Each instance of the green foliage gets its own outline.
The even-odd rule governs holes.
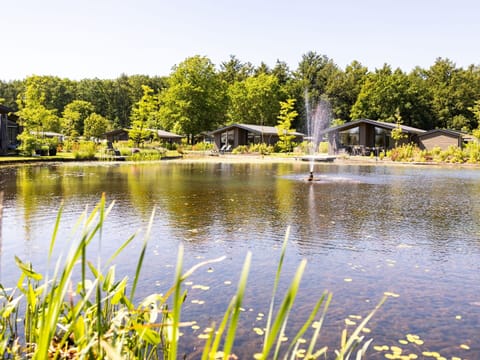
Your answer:
[[[203,142],[199,142],[195,144],[194,144],[191,149],[195,151],[205,151],[212,150],[216,147],[215,146],[213,143]]]
[[[36,135],[34,135],[27,131],[24,131],[20,134],[19,134],[17,138],[20,142],[19,150],[21,154],[22,155],[27,156],[31,156],[37,147],[38,140]]]
[[[110,128],[110,124],[107,119],[100,115],[95,113],[91,113],[85,120],[84,125],[84,136],[87,138],[99,138]]]
[[[142,87],[143,93],[142,97],[135,105],[132,111],[132,130],[129,132],[129,136],[134,142],[138,146],[149,137],[151,132],[149,129],[156,129],[160,128],[159,113],[159,103],[158,96],[154,94],[154,90],[144,84]]]
[[[247,145],[239,145],[232,150],[232,154],[246,154],[250,152],[250,147]]]
[[[227,118],[230,123],[239,123],[274,126],[277,121],[277,116],[280,110],[280,101],[284,98],[277,78],[273,75],[261,74],[254,77],[250,77],[243,81],[238,81],[229,86],[228,91],[229,105],[227,113]]]
[[[165,155],[167,150],[165,149],[142,149],[141,151],[132,153],[130,152],[129,157],[128,155],[127,160],[134,161],[147,161],[158,160],[162,159]]]
[[[403,144],[392,149],[388,151],[387,155],[392,161],[396,161],[409,162],[414,161],[415,158],[420,158],[421,150],[415,145],[410,143],[408,144]]]
[[[53,109],[49,109],[45,106],[46,96],[42,89],[38,88],[34,82],[30,82],[27,86],[24,94],[17,99],[19,109],[16,113],[19,117],[24,130],[30,132],[35,131],[39,133],[46,131],[51,131],[58,132],[60,129],[60,122]]]
[[[72,148],[72,149],[74,156],[75,159],[80,160],[91,160],[95,159],[96,151],[97,153],[96,144],[92,141],[81,141],[74,144],[76,145]]]
[[[252,153],[260,153],[258,154],[266,155],[270,154],[274,152],[274,150],[273,146],[262,143],[258,143],[260,144],[251,144],[249,147],[249,152]]]
[[[404,144],[387,152],[387,156],[393,161],[412,162],[422,162],[431,161],[441,163],[480,163],[480,143],[476,142],[472,142],[465,145],[463,149],[456,146],[450,146],[445,150],[441,150],[438,146],[429,151],[425,150],[420,150],[415,144]]]
[[[404,132],[403,134],[403,132],[399,122],[397,125],[394,129],[391,130],[391,137],[395,142],[395,146],[397,147],[399,143],[400,142],[408,137],[407,136]]]
[[[409,74],[386,64],[381,68],[370,71],[355,60],[344,69],[340,69],[331,58],[313,52],[307,52],[292,73],[284,63],[278,60],[273,70],[263,62],[257,68],[247,62],[242,62],[233,56],[227,61],[222,63],[218,72],[208,58],[197,56],[185,59],[167,78],[140,75],[128,76],[124,74],[115,79],[85,79],[76,81],[50,76],[30,76],[21,81],[0,82],[0,98],[5,99],[4,104],[19,111],[20,121],[28,129],[40,132],[49,130],[76,137],[84,134],[84,123],[89,114],[95,113],[105,117],[113,128],[130,128],[136,119],[150,113],[145,122],[146,128],[160,128],[188,135],[189,142],[193,143],[193,135],[204,131],[213,130],[229,122],[271,125],[275,126],[280,108],[278,103],[288,98],[296,99],[295,108],[299,115],[292,123],[292,128],[302,129],[306,118],[305,93],[314,101],[326,95],[330,100],[335,118],[341,121],[362,118],[395,122],[397,109],[405,125],[423,129],[446,128],[470,131],[478,128],[480,120],[480,67],[471,65],[467,68],[457,67],[451,60],[439,58],[429,69],[415,68]],[[148,110],[149,104],[155,104],[156,110]],[[152,90],[146,97],[145,86]]]
[[[207,57],[196,56],[187,59],[179,65],[175,67],[173,72],[168,79],[168,88],[160,94],[160,102],[161,106],[159,115],[160,123],[164,129],[178,133],[189,135],[190,141],[193,141],[193,136],[202,132],[212,130],[224,121],[224,117],[226,104],[226,97],[224,84],[217,73],[213,64]]]
[[[278,135],[280,140],[277,144],[282,152],[288,152],[292,151],[292,140],[296,137],[292,133],[296,130],[291,128],[293,122],[299,113],[294,109],[295,99],[290,98],[284,102],[280,102],[280,112],[278,116],[278,123],[276,127]]]
[[[318,148],[318,152],[321,153],[328,153],[329,145],[329,143],[327,142],[320,142]]]
[[[67,136],[76,137],[80,136],[84,134],[84,125],[85,121],[91,114],[95,112],[94,106],[89,102],[81,100],[74,100],[74,101],[66,105],[63,112],[61,121],[62,129],[62,133]]]

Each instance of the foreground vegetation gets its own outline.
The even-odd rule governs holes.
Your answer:
[[[62,213],[60,208],[54,228],[48,254],[49,268],[45,274],[36,273],[32,265],[15,258],[21,274],[13,290],[0,285],[1,296],[0,323],[0,357],[11,359],[29,358],[36,359],[58,358],[69,359],[77,358],[96,359],[178,359],[182,339],[181,328],[187,324],[181,320],[182,306],[187,294],[184,285],[187,278],[199,268],[223,258],[203,262],[186,271],[183,268],[183,248],[179,248],[175,276],[171,288],[164,294],[152,294],[141,300],[137,299],[136,294],[147,246],[149,230],[154,217],[154,211],[138,259],[133,279],[126,278],[116,279],[114,260],[133,241],[134,235],[127,239],[109,259],[90,260],[87,255],[93,239],[101,236],[103,225],[114,204],[106,206],[105,195],[101,200],[91,213],[83,213],[73,231],[71,247],[65,259],[59,258],[54,265],[52,255],[56,244]],[[294,359],[299,358],[314,359],[327,356],[328,349],[316,343],[333,294],[326,292],[317,300],[308,319],[291,340],[285,341],[284,335],[307,261],[300,263],[283,298],[277,302],[277,293],[288,237],[288,229],[280,256],[272,291],[270,307],[261,348],[251,350],[255,359]],[[247,254],[238,283],[238,288],[219,323],[213,324],[203,346],[202,359],[235,359],[235,339],[251,261],[251,254]],[[369,315],[349,334],[345,329],[341,335],[340,348],[334,352],[336,359],[347,359],[353,355],[363,357],[371,341],[364,338],[360,332],[385,300],[384,297]],[[304,337],[313,324],[315,329],[308,341]]]
[[[440,148],[435,148],[431,150],[422,150],[417,146],[413,144],[405,144],[395,148],[387,152],[387,157],[393,161],[410,162],[418,162],[425,163],[429,162],[438,163],[449,163],[462,164],[466,163],[471,164],[480,164],[480,142],[473,142],[466,145],[463,149],[455,146],[451,146],[445,150],[441,150]]]

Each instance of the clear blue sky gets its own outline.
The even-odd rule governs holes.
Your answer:
[[[386,63],[408,72],[417,65],[426,68],[430,67],[437,57],[449,58],[459,66],[480,65],[480,0],[328,0],[266,0],[131,0],[11,0],[2,1],[0,23],[0,80],[22,79],[33,74],[59,76],[77,80],[84,78],[115,78],[122,74],[169,75],[173,66],[194,55],[208,56],[217,66],[234,54],[239,60],[257,65],[263,61],[272,68],[278,60],[285,61],[292,70],[296,69],[302,55],[309,51],[328,56],[342,68],[356,59],[372,71]]]

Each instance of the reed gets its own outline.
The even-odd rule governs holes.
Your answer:
[[[100,248],[103,226],[114,204],[107,205],[103,194],[100,203],[89,213],[86,209],[81,215],[72,232],[70,247],[65,257],[60,256],[55,264],[51,264],[59,232],[63,206],[59,210],[52,234],[48,254],[49,270],[43,275],[35,271],[32,265],[16,258],[16,263],[22,274],[13,289],[7,289],[0,284],[0,357],[11,359],[23,358],[40,359],[56,358],[115,359],[177,359],[181,339],[180,330],[185,324],[181,322],[182,306],[187,294],[184,283],[197,269],[212,263],[222,261],[223,257],[202,262],[185,271],[183,267],[183,247],[179,248],[173,286],[164,294],[152,294],[141,300],[135,305],[136,293],[147,248],[149,235],[155,212],[151,215],[132,281],[127,277],[118,280],[115,275],[115,259],[132,241],[136,235],[129,237],[103,265],[100,256],[95,264],[88,260],[87,251],[96,237]],[[255,359],[296,359],[301,350],[305,359],[315,359],[327,356],[327,347],[317,345],[320,331],[333,295],[326,291],[317,301],[308,318],[288,344],[284,341],[286,331],[292,332],[288,320],[300,287],[300,282],[306,266],[306,260],[300,263],[287,291],[277,305],[278,289],[288,242],[289,227],[284,240],[273,285],[270,305],[262,348],[255,355]],[[218,326],[213,323],[210,334],[203,347],[202,360],[235,358],[235,340],[253,254],[248,253],[246,257],[235,294],[232,298]],[[342,334],[341,348],[335,351],[335,357],[339,360],[347,359],[354,355],[360,358],[365,354],[370,343],[360,336],[360,332],[385,300],[384,298],[349,336],[345,330]],[[305,335],[315,322],[315,329],[310,339],[304,339]],[[79,267],[81,276],[75,287],[73,277]]]

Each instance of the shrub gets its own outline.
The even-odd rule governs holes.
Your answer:
[[[411,144],[402,144],[401,146],[391,149],[388,153],[388,155],[392,161],[402,161],[409,162],[413,161],[415,156],[418,157],[421,151],[416,145],[409,143]]]
[[[166,153],[166,149],[142,149],[142,150],[132,153],[131,151],[127,158],[128,160],[135,161],[147,161],[158,160],[162,159],[165,155]]]
[[[197,151],[206,151],[211,150],[215,148],[215,145],[212,143],[202,142],[198,142],[200,143],[197,143],[192,146],[192,150]]]
[[[262,143],[257,143],[259,144],[251,144],[249,148],[249,152],[254,153],[259,153],[263,155],[267,155],[273,153],[274,151],[273,146]]]
[[[19,136],[18,134],[18,139],[20,142],[19,150],[21,155],[27,156],[31,156],[35,150],[37,146],[38,141],[36,136],[32,134],[27,131],[23,131]]]
[[[479,163],[480,161],[480,143],[478,142],[474,142],[466,144],[464,152],[465,152],[466,157],[466,161],[470,163]]]
[[[91,160],[95,159],[96,149],[96,145],[94,142],[90,141],[80,141],[77,145],[75,150],[73,150],[73,154],[75,159],[80,160]]]
[[[232,154],[244,154],[249,153],[249,146],[245,145],[240,145],[238,146],[232,150]]]
[[[328,142],[320,142],[318,148],[318,152],[321,153],[328,153]]]

